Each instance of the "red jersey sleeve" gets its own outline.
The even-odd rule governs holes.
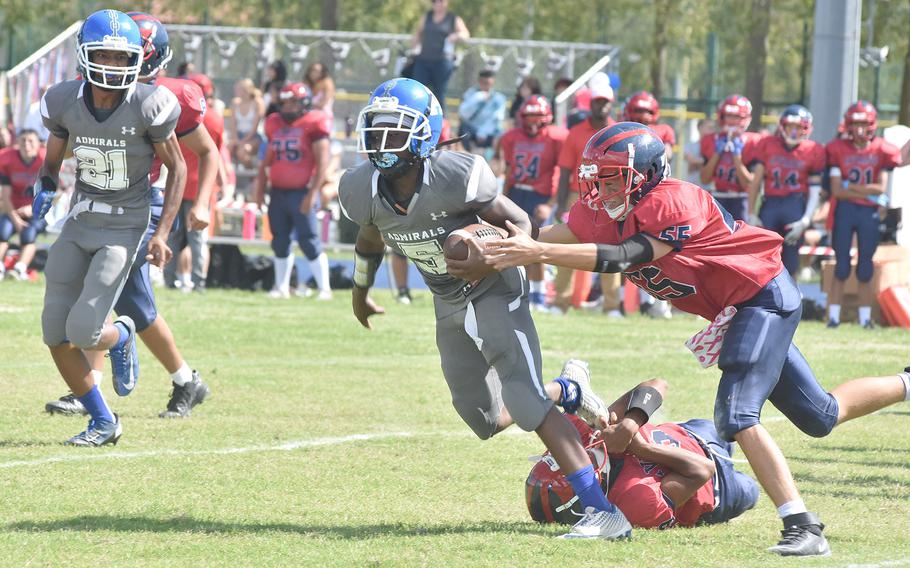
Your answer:
[[[766,138],[756,134],[753,136],[746,136],[742,154],[742,161],[749,169],[753,166],[757,160],[759,147],[764,145],[762,141]]]
[[[711,133],[701,137],[699,144],[700,144],[700,152],[706,163],[715,153],[715,149],[716,133]]]
[[[839,146],[837,143],[837,138],[827,144],[826,149],[826,163],[827,167],[840,167],[840,159]]]
[[[619,508],[633,526],[644,528],[669,528],[676,524],[676,518],[673,510],[665,498],[659,480],[652,478],[644,478],[638,480],[635,484],[623,488],[623,492],[609,493],[609,500]],[[629,455],[626,459],[635,459]]]
[[[900,148],[888,142],[883,142],[880,147],[881,159],[881,170],[891,170],[900,166],[902,161]]]
[[[266,138],[270,140],[272,139],[276,130],[280,128],[281,124],[283,121],[279,113],[276,112],[271,114],[266,118],[264,126],[264,130]]]
[[[206,109],[205,98],[199,86],[192,81],[181,79],[162,77],[157,80],[157,84],[170,90],[177,98],[181,109],[175,131],[178,138],[190,133],[202,124]]]
[[[307,140],[311,143],[330,136],[328,116],[322,111],[315,110],[309,112],[304,115],[304,130]]]
[[[508,164],[511,164],[513,160],[514,135],[511,133],[515,130],[509,130],[501,137],[499,142],[500,146],[500,155],[504,162]]]

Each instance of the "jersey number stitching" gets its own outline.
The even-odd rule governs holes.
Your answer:
[[[412,243],[398,243],[402,253],[413,261],[422,272],[438,275],[448,274],[444,258],[444,253],[442,248],[437,240],[429,240]]]
[[[660,268],[652,266],[646,266],[637,270],[625,273],[627,277],[631,280],[638,286],[644,289],[654,296],[664,300],[679,299],[695,294],[697,291],[695,287],[690,285],[672,280],[666,276],[662,276]]]
[[[79,146],[73,149],[73,153],[78,162],[79,178],[84,183],[103,190],[115,191],[129,188],[129,180],[127,176],[127,168],[126,151],[122,149],[105,151],[89,146]]]

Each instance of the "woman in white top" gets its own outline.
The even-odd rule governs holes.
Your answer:
[[[315,62],[309,65],[304,75],[304,81],[309,88],[312,94],[312,108],[323,111],[327,116],[329,133],[334,131],[334,124],[333,107],[335,91],[335,85],[325,65],[319,62]]]
[[[264,118],[265,105],[261,94],[249,77],[238,81],[235,85],[235,97],[232,102],[229,124],[230,140],[230,150],[236,161],[248,168],[254,168],[253,159],[257,154],[262,139],[258,132],[260,124]]]

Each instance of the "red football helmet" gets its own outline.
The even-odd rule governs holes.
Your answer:
[[[641,198],[669,174],[669,170],[664,143],[654,132],[645,126],[632,122],[620,122],[601,130],[590,138],[582,154],[582,161],[578,171],[580,198],[585,205],[594,210],[604,210],[613,220],[623,220]]]
[[[301,82],[287,84],[279,91],[280,113],[285,122],[293,122],[309,110],[311,103],[311,94],[307,85]]]
[[[659,118],[660,112],[659,104],[656,98],[650,93],[646,91],[640,91],[633,94],[627,101],[624,107],[624,120],[649,125],[655,124]]]
[[[733,94],[724,99],[718,106],[717,113],[718,125],[722,131],[737,130],[741,132],[746,130],[751,122],[752,110],[752,105],[748,98],[737,94]]]
[[[532,469],[526,481],[526,501],[532,520],[543,523],[552,523],[575,524],[583,515],[583,508],[571,485],[549,452],[542,456]],[[608,489],[609,467],[606,445],[603,439],[594,439],[594,431],[582,420],[573,414],[565,414],[579,432],[583,444],[593,465],[597,479],[606,495]]]
[[[521,120],[522,127],[529,136],[536,136],[541,129],[551,123],[553,119],[553,114],[551,106],[548,100],[543,95],[532,95],[525,100],[521,106],[518,113]]]
[[[855,141],[860,140],[872,140],[875,136],[877,125],[877,110],[872,104],[864,100],[860,100],[849,106],[844,115],[844,123],[845,133],[848,139]]]

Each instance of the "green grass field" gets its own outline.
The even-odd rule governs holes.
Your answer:
[[[431,300],[424,294],[410,307],[396,306],[386,290],[375,296],[390,312],[376,320],[374,332],[363,331],[350,313],[349,295],[341,291],[330,304],[306,300],[270,301],[262,294],[213,290],[202,296],[159,291],[160,304],[189,363],[202,372],[214,395],[187,420],[159,420],[170,390],[167,374],[143,347],[140,385],[128,399],[113,396],[107,371],[103,387],[126,429],[119,446],[88,450],[62,447],[61,442],[84,428],[84,420],[44,415],[44,403],[67,391],[41,341],[40,319],[43,285],[0,281],[0,378],[8,409],[0,417],[0,566],[637,566],[910,565],[910,469],[909,406],[898,406],[841,427],[825,440],[807,438],[768,405],[763,418],[787,455],[806,503],[827,522],[833,557],[825,559],[780,559],[764,551],[778,536],[779,522],[771,502],[763,495],[756,508],[728,525],[660,532],[636,530],[632,542],[567,542],[552,538],[564,529],[531,522],[524,504],[524,481],[542,445],[534,435],[514,430],[483,443],[475,439],[451,407],[435,349]],[[711,416],[718,371],[701,369],[682,344],[702,324],[693,317],[679,317],[668,323],[634,317],[619,322],[581,312],[567,317],[538,317],[546,378],[556,376],[565,357],[579,356],[590,360],[596,388],[610,400],[645,377],[663,376],[672,386],[660,418],[677,420]],[[859,375],[893,374],[909,363],[910,333],[891,329],[866,332],[849,325],[832,332],[809,322],[800,327],[798,342],[826,387]]]

